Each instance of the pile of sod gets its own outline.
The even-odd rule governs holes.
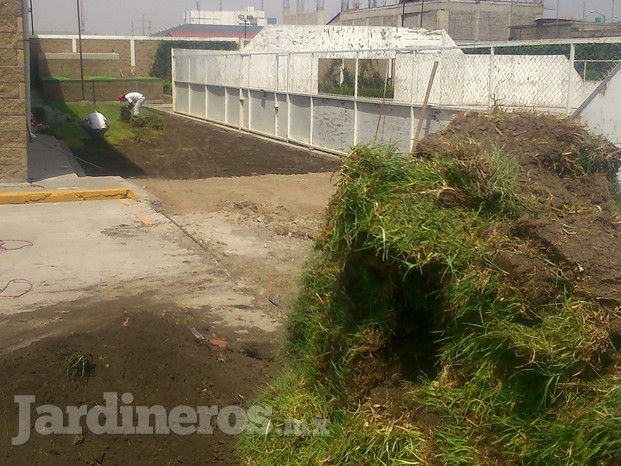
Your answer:
[[[422,142],[420,152],[409,159],[390,147],[375,145],[354,148],[342,166],[339,185],[329,205],[325,227],[316,241],[316,251],[304,274],[297,303],[288,323],[287,366],[256,402],[272,408],[272,423],[260,433],[242,435],[238,446],[247,465],[532,464],[621,465],[621,360],[617,349],[621,341],[621,283],[610,283],[607,296],[593,291],[599,282],[594,270],[621,270],[621,257],[603,257],[607,269],[598,269],[597,258],[581,263],[562,247],[571,244],[570,251],[591,247],[588,224],[607,232],[597,235],[609,251],[600,251],[601,257],[616,252],[621,233],[616,196],[619,161],[616,149],[568,120],[532,114],[509,115],[463,115],[446,130]],[[313,429],[313,419],[330,419],[329,436]],[[302,420],[297,436],[283,420]],[[562,241],[544,240],[557,232]]]

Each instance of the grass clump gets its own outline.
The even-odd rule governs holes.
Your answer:
[[[532,233],[523,236],[524,225],[532,220],[542,238],[557,222],[594,221],[582,198],[581,209],[569,214],[546,200],[532,204],[543,184],[557,197],[576,186],[600,186],[604,198],[610,166],[603,164],[567,178],[554,164],[533,163],[533,158],[513,154],[502,142],[505,126],[492,141],[453,131],[441,144],[423,144],[423,151],[410,160],[389,147],[374,145],[354,148],[342,166],[340,183],[329,204],[325,226],[316,241],[316,253],[304,273],[297,303],[289,321],[286,369],[260,397],[259,403],[273,407],[273,420],[325,418],[331,420],[328,436],[243,435],[239,445],[245,463],[254,465],[370,464],[560,464],[609,465],[621,463],[621,390],[617,387],[621,373],[615,342],[621,341],[621,321],[616,314],[621,301],[603,300],[588,290],[594,279],[587,268],[571,266],[573,259]],[[578,152],[560,150],[569,167],[582,157]],[[577,242],[586,228],[561,232]],[[602,223],[614,218],[609,210],[600,209]],[[504,116],[509,127],[514,117],[521,126],[524,116]],[[478,127],[489,122],[483,116],[472,125]],[[536,287],[537,302],[530,300]],[[611,164],[615,157],[604,154]]]
[[[73,352],[66,356],[63,367],[65,373],[69,378],[74,379],[88,377],[93,374],[94,366],[89,355],[82,352]]]

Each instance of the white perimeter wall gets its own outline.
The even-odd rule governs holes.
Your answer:
[[[619,105],[621,101],[621,66],[617,66],[607,79],[602,82],[594,92],[574,114],[574,117],[580,118],[592,132],[605,136],[608,139],[614,144],[621,148],[621,119]]]
[[[389,103],[383,105],[376,100],[354,99],[281,93],[277,92],[175,82],[174,90],[174,110],[179,113],[285,141],[344,155],[354,145],[374,141],[393,144],[404,153],[410,152],[413,137],[420,115],[420,108]],[[458,109],[429,108],[423,121],[421,137],[446,125]]]
[[[205,84],[307,94],[318,94],[319,72],[319,59],[352,60],[390,60],[395,64],[392,79],[394,90],[394,101],[420,105],[424,99],[434,61],[438,59],[439,63],[429,102],[437,106],[486,108],[494,104],[509,108],[529,108],[562,112],[568,109],[575,110],[594,90],[598,83],[584,81],[564,55],[480,55],[464,54],[458,50],[450,50],[439,53],[427,51],[380,51],[301,53],[262,54],[234,53],[225,54],[204,52],[188,54],[178,49],[175,56],[178,81]]]
[[[345,153],[353,145],[375,141],[394,144],[405,153],[410,150],[421,112],[434,61],[438,60],[439,64],[422,127],[421,137],[447,123],[455,112],[467,109],[487,109],[494,105],[509,109],[532,109],[564,113],[574,111],[592,92],[598,83],[583,81],[570,60],[561,55],[486,55],[466,54],[452,45],[440,50],[436,48],[375,50],[357,50],[310,52],[313,46],[329,37],[334,39],[332,46],[342,46],[344,41],[354,48],[356,42],[402,43],[405,36],[436,44],[450,39],[442,33],[431,33],[387,28],[383,36],[364,28],[356,28],[358,36],[347,37],[342,26],[332,31],[319,27],[323,32],[315,37],[307,31],[313,27],[300,27],[308,36],[290,32],[289,42],[281,44],[283,49],[298,49],[302,51],[254,52],[248,49],[241,52],[229,53],[174,49],[173,54],[173,87],[174,107],[177,112],[244,130],[337,153]],[[394,98],[380,99],[320,94],[318,90],[320,59],[344,60],[350,70],[353,63],[371,59],[390,63],[390,76],[394,89]],[[283,38],[279,29],[266,28],[268,33],[262,39]],[[267,45],[253,42],[259,48]]]

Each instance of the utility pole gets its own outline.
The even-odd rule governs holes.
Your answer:
[[[78,20],[79,23],[79,27],[82,33],[83,32],[85,31],[85,18],[83,12],[84,14],[83,0],[80,0],[79,3],[79,8],[81,12],[81,19]]]
[[[582,28],[584,28],[584,26],[586,15],[586,0],[583,0],[582,20]]]
[[[557,0],[556,3],[556,12],[555,31],[555,35],[558,39],[558,31],[559,13],[559,6],[560,0]]]
[[[80,9],[82,1],[81,0],[77,0],[76,3],[77,8],[78,30],[79,55],[80,59],[81,86],[82,94],[82,101],[86,100],[85,96],[84,75],[83,62],[82,39],[81,30],[81,13]]]
[[[142,14],[142,35],[145,36],[145,14]],[[198,2],[197,3],[198,5]]]
[[[34,24],[33,9],[32,4],[32,0],[30,0],[29,3],[29,8],[31,27],[31,34],[34,35],[35,33]]]
[[[420,20],[420,28],[424,27],[423,26],[424,8],[424,0],[421,0]]]

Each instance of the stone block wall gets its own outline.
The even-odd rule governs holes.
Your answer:
[[[134,62],[132,66],[131,53],[132,37],[123,37],[113,38],[109,37],[101,38],[94,36],[84,36],[82,42],[83,54],[118,54],[118,60],[99,63],[96,70],[91,74],[85,72],[85,76],[91,75],[117,77],[148,77],[152,66],[154,62],[159,44],[165,37],[158,39],[147,39],[133,38],[134,46]],[[79,63],[66,63],[62,70],[53,69],[55,65],[45,61],[43,55],[47,53],[78,53],[79,49],[77,37],[52,38],[44,36],[31,38],[31,48],[33,75],[39,77],[53,76],[71,78],[79,76]]]
[[[25,97],[24,54],[21,8],[21,0],[1,0],[0,5],[0,182],[27,181],[27,156],[26,151],[27,141]]]
[[[162,100],[162,80],[155,78],[138,78],[116,79],[107,79],[85,80],[84,92],[86,100],[94,100],[98,102],[107,101],[116,101],[118,93],[127,93],[133,91],[138,91],[145,95],[148,100]],[[41,81],[41,90],[45,101],[70,102],[77,102],[82,100],[82,82],[78,79],[60,79],[43,78]]]
[[[80,59],[80,53],[40,53],[38,58],[39,66],[39,78],[60,77],[78,79],[81,77]],[[116,53],[82,53],[84,78],[107,76],[105,77],[118,76],[120,67],[119,64],[119,55]]]

